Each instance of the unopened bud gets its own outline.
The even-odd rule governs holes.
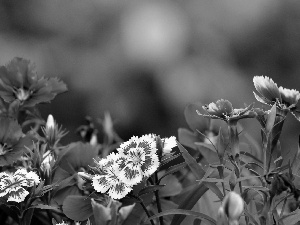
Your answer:
[[[54,129],[55,125],[55,122],[53,117],[50,113],[47,119],[46,128],[47,129]]]
[[[233,191],[232,191],[228,193],[223,200],[221,207],[223,208],[224,212],[228,218],[229,224],[238,224],[237,222],[242,213],[244,209],[244,202],[241,196],[237,193]]]

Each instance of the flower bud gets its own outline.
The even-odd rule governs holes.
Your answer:
[[[53,117],[50,113],[47,119],[46,125],[46,129],[50,130],[48,129],[54,129],[55,125],[55,122]]]
[[[228,219],[230,225],[231,224],[236,224],[243,211],[244,207],[244,202],[241,196],[237,193],[233,191],[232,191],[228,193],[223,200],[221,207],[222,207]]]

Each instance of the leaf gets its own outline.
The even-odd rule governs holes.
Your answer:
[[[183,145],[187,147],[189,147],[193,149],[196,149],[196,145],[193,143],[200,141],[198,136],[193,132],[185,128],[179,128],[178,131],[178,138],[179,142]]]
[[[177,142],[177,146],[178,146],[181,153],[192,172],[195,176],[197,180],[201,180],[205,174],[205,172],[203,169],[196,161],[188,152],[179,142]],[[215,193],[220,199],[221,201],[223,198],[223,196],[221,192],[217,186],[213,183],[205,183],[209,189]]]
[[[32,208],[30,209],[28,209],[25,213],[25,215],[22,220],[23,220],[23,224],[26,225],[30,225],[31,223],[32,218],[34,211],[34,209]]]
[[[212,218],[202,213],[196,212],[190,210],[176,209],[170,209],[172,210],[167,210],[165,211],[154,215],[149,218],[150,219],[158,218],[159,217],[169,215],[174,215],[172,214],[178,215],[193,216],[197,218],[199,218],[205,220],[208,224],[215,225],[216,225],[216,221]]]
[[[145,187],[139,191],[138,196],[139,196],[150,193],[151,192],[153,192],[161,189],[166,186],[164,185],[150,185]]]
[[[93,209],[91,203],[91,198],[89,198],[85,196],[76,196],[72,195],[66,197],[63,203],[63,211],[66,216],[73,220],[78,221],[82,221],[86,220],[91,216],[93,215]]]
[[[102,205],[102,204],[97,203],[94,199],[91,199],[92,209],[93,207],[93,213],[95,220],[95,225],[105,225],[112,219],[111,214],[111,209]]]
[[[187,123],[189,126],[193,131],[200,130],[200,131],[207,130],[209,129],[210,119],[206,118],[203,117],[198,115],[197,110],[200,111],[202,110],[201,104],[197,103],[194,103],[187,105],[184,111],[185,118]]]
[[[203,179],[201,178],[205,175],[205,171],[203,169],[196,161],[188,152],[177,140],[177,145],[185,160],[185,161],[191,170],[192,172],[198,180]]]
[[[300,221],[300,209],[297,209],[297,210],[287,215],[283,216],[283,218],[279,220],[282,221],[284,224],[289,225],[287,224],[292,225],[293,225]]]
[[[161,182],[166,185],[159,191],[159,196],[162,197],[166,197],[175,196],[181,193],[182,189],[182,185],[181,184],[178,180],[174,175],[169,175],[171,176],[165,177],[163,178]]]
[[[211,150],[211,149],[206,147],[203,145],[198,145],[198,142],[197,144],[197,148],[203,156],[207,161],[210,164],[219,164],[220,162],[220,160],[218,154],[215,150]]]
[[[205,186],[203,182],[202,184],[197,184],[190,192],[186,193],[184,193],[185,198],[183,199],[178,207],[178,209],[182,209],[191,210],[196,203],[205,193],[208,189],[209,188]],[[186,216],[187,215],[179,215],[179,214],[174,216],[172,221],[171,224],[172,225],[180,225]]]
[[[176,165],[169,167],[161,177],[159,178],[158,182],[160,182],[162,178],[163,178],[178,171],[187,166],[187,163],[185,162],[181,163],[180,163]]]

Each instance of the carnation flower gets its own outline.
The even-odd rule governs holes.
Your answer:
[[[26,169],[19,169],[12,175],[5,172],[1,172],[0,175],[0,197],[6,196],[8,197],[7,201],[22,202],[29,193],[24,187],[31,187],[40,183],[40,179],[36,173],[31,171],[27,173]]]
[[[20,158],[23,154],[26,149],[26,147],[28,147],[32,146],[32,139],[29,135],[25,136],[22,131],[20,125],[14,120],[10,118],[1,117],[0,120],[0,166],[3,166],[11,164]]]
[[[130,184],[126,183],[121,179],[122,175],[117,162],[119,158],[119,154],[112,153],[98,162],[97,163],[96,167],[97,173],[92,179],[92,184],[94,188],[97,192],[105,193],[108,192],[108,194],[111,198],[116,199],[120,199],[124,197],[132,190],[132,186]]]
[[[16,57],[5,66],[0,67],[0,95],[2,99],[6,102],[10,103],[16,101],[20,101],[20,106],[25,107],[32,107],[39,103],[48,102],[54,99],[56,95],[67,91],[67,86],[56,78],[50,78],[38,77],[35,70],[35,66],[28,60],[21,58]]]
[[[222,99],[220,100],[219,100],[215,103],[213,102],[208,105],[206,105],[202,107],[208,114],[202,114],[197,110],[198,115],[214,119],[220,119],[225,121],[228,122],[236,121],[240,119],[247,118],[252,118],[256,116],[256,113],[252,110],[253,106],[253,104],[241,109],[235,109],[233,108],[231,103],[227,100]]]
[[[159,161],[158,156],[156,153],[157,149],[156,147],[156,143],[152,137],[146,135],[140,138],[133,136],[129,141],[122,143],[118,149],[119,155],[118,163],[119,165],[119,169],[121,172],[121,179],[126,183],[132,185],[139,183],[144,177],[148,177],[154,173],[157,169],[159,165]]]
[[[296,119],[300,120],[300,116],[299,111],[298,111],[296,106],[300,98],[300,92],[294,89],[289,89],[281,87],[278,88],[277,84],[270,78],[269,77],[259,76],[255,76],[253,79],[254,85],[257,91],[260,95],[260,96],[254,92],[254,95],[257,100],[262,103],[265,104],[272,106],[272,105],[276,104],[278,108],[288,110],[296,117]]]

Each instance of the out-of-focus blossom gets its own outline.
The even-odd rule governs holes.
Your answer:
[[[97,170],[97,174],[92,178],[92,184],[94,188],[97,192],[105,193],[108,192],[109,196],[114,199],[120,199],[124,197],[132,190],[132,186],[130,184],[123,182],[121,172],[118,165],[117,161],[119,160],[119,155],[117,154],[111,153],[111,154],[106,157],[107,158],[102,159],[98,162],[96,166]]]
[[[32,144],[32,138],[28,135],[24,135],[20,126],[15,120],[9,118],[3,117],[1,117],[0,120],[0,166],[3,166],[8,165],[14,162],[20,158],[26,150],[26,147],[30,147]]]
[[[227,220],[228,218],[229,225],[237,225],[239,224],[238,221],[244,209],[244,202],[241,196],[237,193],[233,191],[232,191],[228,193],[223,200],[222,204],[218,211],[218,219],[221,220]],[[228,223],[223,223],[226,224]]]
[[[222,99],[220,100],[219,100],[215,103],[213,102],[208,105],[206,105],[202,107],[208,114],[202,114],[198,111],[197,110],[198,115],[211,118],[214,119],[220,119],[230,123],[230,122],[237,121],[240,119],[247,118],[252,118],[256,116],[256,113],[252,110],[253,106],[253,103],[248,106],[242,109],[235,109],[233,108],[231,103],[227,100]]]
[[[257,91],[260,95],[260,96],[254,92],[254,95],[257,100],[258,101],[264,104],[270,105],[271,106],[275,104],[276,104],[277,107],[281,109],[290,111],[296,118],[296,119],[300,121],[300,113],[298,110],[297,106],[296,106],[300,98],[300,92],[294,89],[289,89],[281,87],[278,88],[277,84],[270,78],[266,76],[255,76],[253,79],[254,85]]]
[[[12,175],[5,172],[1,172],[0,175],[0,197],[7,196],[7,201],[22,202],[29,193],[24,187],[31,187],[40,183],[40,179],[36,173],[31,171],[27,173],[26,169],[19,169]]]
[[[0,67],[0,95],[2,99],[6,102],[11,103],[15,101],[20,101],[20,107],[32,107],[40,103],[44,102],[48,102],[54,99],[56,95],[67,91],[66,85],[61,81],[56,78],[50,78],[38,77],[35,70],[35,66],[28,60],[21,58],[16,57],[12,60],[5,66]]]
[[[157,153],[156,143],[152,138],[147,136],[143,136],[139,138],[134,136],[129,141],[122,143],[118,149],[119,155],[118,163],[119,165],[119,169],[121,172],[121,179],[126,183],[132,185],[139,183],[144,177],[148,177],[154,173],[157,169],[159,165],[159,161]]]

